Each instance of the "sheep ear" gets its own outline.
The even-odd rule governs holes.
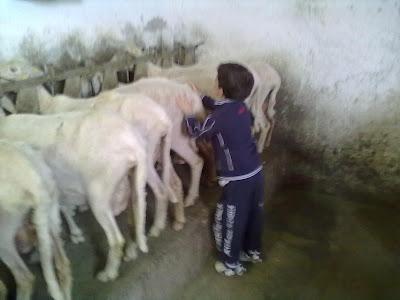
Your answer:
[[[51,95],[49,91],[45,88],[46,87],[42,85],[38,85],[36,88],[37,92],[39,96],[48,97],[52,96]]]
[[[1,103],[1,107],[3,110],[3,108],[9,112],[13,114],[16,114],[17,112],[15,106],[11,100],[6,96],[4,96],[0,99]]]

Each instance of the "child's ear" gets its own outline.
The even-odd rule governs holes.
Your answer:
[[[220,86],[219,88],[218,81],[215,81],[214,89],[216,98],[224,98],[224,95],[223,90]]]
[[[218,91],[218,95],[220,98],[224,98],[225,96],[222,88],[219,88]]]

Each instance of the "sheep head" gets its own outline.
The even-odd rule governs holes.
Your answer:
[[[37,77],[43,75],[43,72],[37,68],[32,66],[25,61],[21,60],[13,60],[6,63],[0,65],[0,78],[9,81],[13,81],[22,80],[30,78]]]
[[[15,106],[12,101],[8,97],[4,95],[4,96],[0,98],[0,115],[4,116],[6,114],[5,111],[6,111],[12,114],[16,114],[17,112]]]

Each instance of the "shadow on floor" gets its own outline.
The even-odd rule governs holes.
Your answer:
[[[269,203],[263,239],[265,260],[262,264],[248,266],[248,273],[238,278],[226,278],[213,271],[215,256],[211,257],[197,280],[187,285],[181,292],[177,293],[174,299],[253,299],[392,299],[400,299],[400,259],[399,252],[400,223],[399,212],[389,207],[362,204],[358,201],[351,201],[345,197],[325,194],[314,189],[312,184],[290,184],[290,179]]]

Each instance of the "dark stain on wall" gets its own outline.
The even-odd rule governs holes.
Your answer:
[[[333,146],[328,142],[323,129],[335,123],[334,117],[316,109],[316,104],[323,95],[323,91],[314,90],[310,87],[301,85],[301,79],[295,76],[296,61],[286,53],[272,53],[268,60],[277,70],[282,78],[282,86],[277,97],[277,123],[272,139],[272,143],[278,144],[291,152],[296,159],[296,163],[288,165],[289,171],[313,177],[326,190],[334,192],[351,192],[358,196],[354,198],[365,200],[370,199],[398,205],[396,196],[400,191],[400,90],[391,90],[386,92],[383,99],[375,99],[383,108],[376,111],[370,111],[371,119],[363,122],[357,121],[349,134],[338,144]],[[349,130],[345,126],[342,130]],[[319,118],[318,123],[315,118]],[[357,101],[357,97],[353,101]],[[372,97],[369,101],[373,101]]]

